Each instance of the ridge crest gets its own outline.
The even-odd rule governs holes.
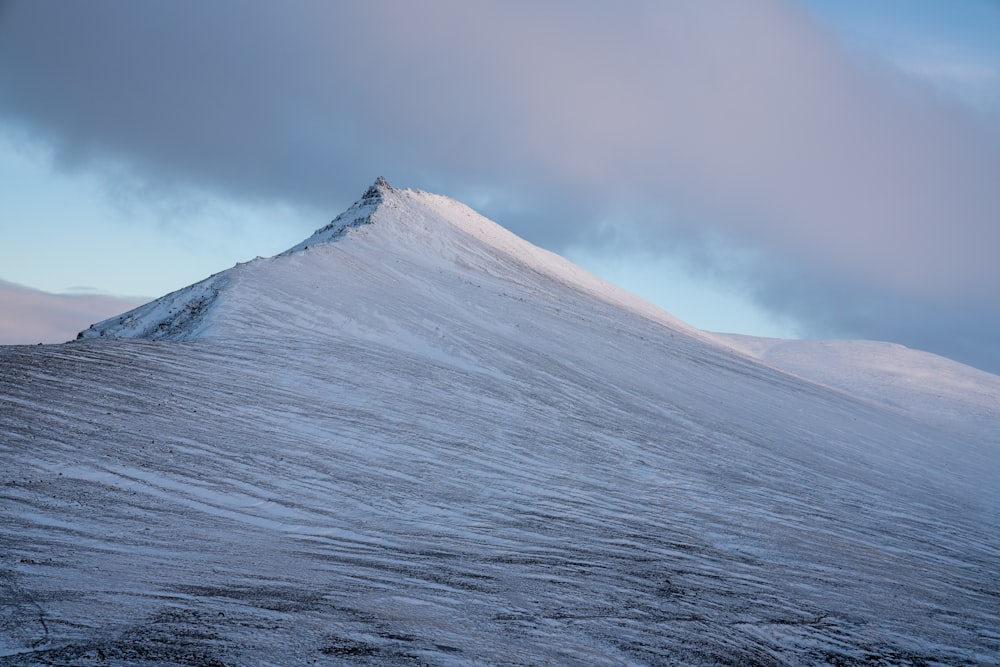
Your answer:
[[[373,223],[372,217],[375,212],[385,201],[387,195],[397,192],[383,176],[379,176],[375,181],[353,205],[324,226],[318,229],[309,237],[281,254],[288,254],[308,249],[310,245],[314,245],[339,239],[350,229]]]

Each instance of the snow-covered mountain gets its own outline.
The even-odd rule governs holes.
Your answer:
[[[778,343],[703,333],[511,234],[449,198],[394,189],[380,178],[351,209],[284,254],[244,263],[82,332],[79,341],[61,346],[0,347],[0,609],[0,664],[741,664],[993,664],[1000,653],[1000,421],[995,378],[935,357],[870,348],[895,366],[880,373],[846,344],[781,349]]]
[[[443,335],[459,335],[453,325],[514,329],[520,339],[533,318],[523,319],[522,308],[559,308],[559,300],[597,299],[691,336],[702,337],[701,333],[636,297],[593,276],[560,257],[528,243],[452,199],[423,192],[396,190],[380,177],[353,206],[299,244],[274,258],[259,258],[220,273],[125,314],[97,324],[80,334],[80,338],[121,337],[173,340],[213,338],[324,338],[347,329],[355,339],[376,340],[412,351],[415,345],[428,351],[442,347],[438,340]]]

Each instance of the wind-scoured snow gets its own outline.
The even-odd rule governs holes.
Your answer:
[[[274,258],[253,260],[86,331],[79,342],[58,346],[0,347],[0,610],[0,664],[492,664],[987,665],[1000,656],[1000,418],[983,402],[997,379],[915,354],[896,358],[907,383],[883,382],[898,393],[891,405],[875,400],[860,369],[841,382],[818,361],[793,367],[693,328],[522,240],[446,197],[395,189],[380,180],[354,207],[308,240]],[[947,419],[927,419],[912,408],[934,409],[919,375],[951,376]]]

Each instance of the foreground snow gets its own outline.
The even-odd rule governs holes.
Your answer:
[[[84,341],[62,346],[0,348],[0,491],[4,520],[0,527],[0,659],[7,664],[813,664],[992,664],[1000,651],[1000,506],[993,488],[1000,472],[1000,420],[987,403],[993,375],[954,391],[948,419],[926,420],[918,410],[888,406],[829,376],[782,370],[686,325],[502,230],[450,199],[377,186],[337,223],[283,255],[244,264],[86,332]],[[905,399],[920,388],[896,387]]]

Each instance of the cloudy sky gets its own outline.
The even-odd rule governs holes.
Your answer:
[[[631,289],[702,329],[784,336],[889,339],[1000,373],[1000,3],[996,0],[664,0],[611,3],[593,1],[257,2],[252,0],[88,1],[0,1],[0,342],[62,341],[94,321],[258,255],[272,255],[298,242],[350,204],[380,174],[395,185],[434,191],[460,199],[513,231]]]

